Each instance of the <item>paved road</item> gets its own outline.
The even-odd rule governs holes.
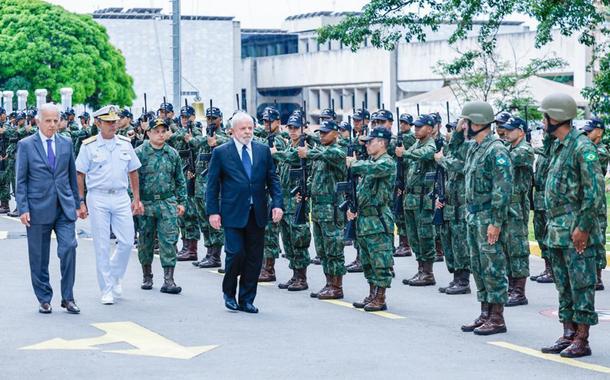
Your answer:
[[[95,259],[91,240],[84,233],[79,240],[75,294],[83,314],[75,316],[62,312],[57,295],[53,301],[54,314],[41,316],[30,285],[25,230],[17,221],[0,216],[0,247],[3,263],[0,269],[0,285],[4,310],[0,315],[0,366],[3,379],[70,378],[110,379],[114,378],[239,379],[268,379],[281,378],[304,379],[408,378],[425,379],[510,379],[523,378],[552,379],[610,379],[610,323],[604,322],[592,328],[591,344],[594,355],[588,358],[555,362],[556,356],[540,356],[536,349],[555,340],[562,330],[556,318],[546,316],[556,308],[556,293],[553,285],[527,283],[530,305],[506,310],[508,333],[485,337],[462,333],[458,327],[479,314],[475,295],[451,296],[439,294],[436,287],[416,288],[403,286],[400,280],[414,273],[416,266],[413,258],[396,259],[397,278],[388,293],[389,314],[378,315],[362,312],[345,306],[365,295],[368,288],[361,274],[350,274],[344,279],[345,305],[309,299],[309,292],[292,293],[278,289],[275,284],[260,287],[256,303],[261,311],[258,315],[231,313],[224,309],[220,291],[221,275],[180,262],[175,277],[184,290],[180,296],[160,294],[162,272],[157,259],[154,266],[155,286],[153,291],[139,290],[141,274],[135,250],[124,283],[125,298],[111,307],[100,304],[95,275]],[[191,352],[186,347],[217,346],[190,359],[167,358]],[[310,287],[317,290],[322,284],[323,275],[318,265],[310,269]],[[58,259],[53,255],[51,262],[52,285],[59,295]],[[610,291],[597,293],[597,308],[610,310]],[[443,285],[451,279],[443,263],[435,265],[437,281]],[[286,280],[290,275],[285,258],[277,263],[279,280]],[[543,264],[541,259],[531,256],[532,272],[541,271]],[[79,222],[77,229],[89,230],[88,222]],[[346,259],[353,259],[355,251],[349,246]],[[40,346],[36,345],[56,338],[64,339]],[[50,349],[53,345],[71,349]],[[32,346],[45,349],[21,349]]]

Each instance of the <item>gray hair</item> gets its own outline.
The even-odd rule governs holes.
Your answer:
[[[231,121],[231,126],[234,127],[241,123],[250,123],[254,124],[252,116],[244,112],[240,111],[239,111],[232,116]]]
[[[44,103],[46,104],[41,105],[36,114],[36,118],[38,121],[42,121],[41,117],[43,112],[56,112],[59,118],[60,114],[60,109],[58,105],[54,103]]]

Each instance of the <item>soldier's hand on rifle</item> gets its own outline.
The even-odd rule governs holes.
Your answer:
[[[353,213],[348,209],[346,212],[347,217],[348,221],[351,221],[357,218],[358,214],[359,213]]]
[[[189,133],[186,133],[184,137],[184,141],[188,144],[192,139],[193,137],[191,132],[187,132]]]
[[[209,220],[210,224],[214,229],[219,230],[221,227],[221,216],[218,214],[214,214],[209,216]]]
[[[445,204],[439,200],[437,199],[436,198],[435,204],[435,208],[437,209],[441,209],[443,208]]]
[[[489,224],[487,230],[487,236],[488,242],[490,245],[494,245],[498,240],[500,232],[500,227],[497,227],[491,224]]]
[[[307,158],[308,148],[305,146],[301,147],[299,147],[298,146],[297,151],[299,158],[303,159]]]
[[[347,156],[346,159],[346,163],[347,167],[351,167],[354,162],[358,160],[357,159],[354,153],[354,156]]]
[[[395,149],[395,153],[397,157],[402,157],[405,151],[404,146],[397,146]]]
[[[187,172],[187,179],[190,180],[194,178],[195,178],[195,173],[188,171]]]
[[[396,192],[396,194],[398,197],[402,195],[403,191],[401,189],[397,189]]]
[[[574,245],[574,247],[578,254],[582,254],[586,248],[587,243],[589,236],[589,232],[582,231],[580,228],[576,227],[572,233],[571,237]]]
[[[444,159],[444,155],[441,149],[440,151],[435,153],[434,156],[434,158],[436,162],[440,162],[442,159],[443,157]]]
[[[278,152],[277,148],[274,146],[270,148],[271,153],[272,155]]]
[[[185,211],[185,207],[182,205],[177,205],[177,214],[180,218],[184,213]]]
[[[210,147],[215,147],[217,145],[217,141],[215,135],[212,137],[207,136],[207,142]]]

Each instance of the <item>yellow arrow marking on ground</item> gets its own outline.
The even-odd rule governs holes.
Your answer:
[[[388,312],[384,311],[372,312],[367,312],[362,309],[358,309],[356,308],[350,303],[344,301],[336,300],[322,300],[325,302],[340,306],[349,308],[370,314],[372,314],[386,318],[391,319],[405,319],[405,317]]]
[[[569,358],[564,358],[555,354],[546,354],[536,350],[526,347],[524,347],[501,341],[496,341],[494,342],[488,342],[489,344],[522,353],[528,355],[543,359],[568,365],[580,368],[603,373],[610,374],[610,368],[599,365],[584,362]]]
[[[135,347],[134,349],[112,350],[101,350],[104,352],[132,355],[149,356],[187,360],[218,347],[217,345],[185,347],[166,338],[133,322],[114,322],[110,323],[100,323],[91,325],[105,332],[105,334],[99,337],[71,340],[67,340],[60,338],[53,339],[29,346],[20,348],[23,350],[98,350],[96,346],[114,343],[127,343]]]

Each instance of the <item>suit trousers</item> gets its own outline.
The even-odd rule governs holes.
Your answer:
[[[247,224],[244,228],[236,228],[224,227],[225,243],[225,268],[226,272],[223,281],[223,293],[230,297],[235,297],[237,291],[238,277],[239,275],[239,292],[238,301],[240,305],[247,303],[253,303],[257,292],[257,284],[262,264],[264,245],[264,240],[265,228],[257,225],[254,209],[251,206]]]
[[[68,220],[61,207],[58,201],[57,206],[57,214],[54,223],[50,224],[32,224],[27,229],[27,234],[29,261],[32,285],[36,296],[40,303],[50,303],[53,293],[49,280],[49,273],[48,269],[50,256],[50,252],[51,232],[54,231],[57,239],[57,254],[60,260],[61,280],[61,290],[62,300],[74,300],[73,293],[73,287],[75,279],[75,274],[76,250],[77,242],[75,232],[75,222]]]

